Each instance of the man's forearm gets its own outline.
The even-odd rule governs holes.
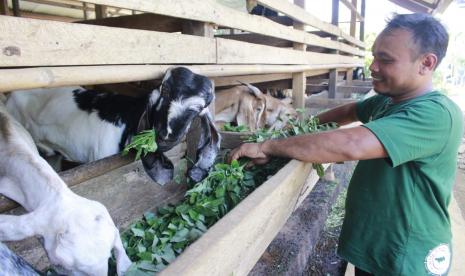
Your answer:
[[[364,127],[353,127],[355,128],[341,129],[314,134],[310,134],[286,138],[286,139],[269,140],[262,143],[261,150],[266,156],[277,156],[290,158],[300,160],[305,162],[320,163],[338,162],[352,160],[360,160],[386,157],[387,155],[382,145],[374,134]]]

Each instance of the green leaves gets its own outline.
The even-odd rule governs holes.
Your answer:
[[[211,226],[232,209],[270,175],[275,174],[288,160],[275,159],[271,162],[261,167],[257,166],[249,170],[245,170],[245,164],[234,161],[230,164],[217,163],[205,180],[195,184],[186,192],[184,200],[175,206],[169,205],[158,208],[157,214],[145,213],[142,219],[134,223],[122,235],[123,244],[130,259],[135,262],[126,275],[145,275],[162,270],[180,254],[188,246],[201,236]]]
[[[136,156],[135,160],[139,160],[141,155],[145,156],[147,153],[156,151],[158,147],[155,141],[155,137],[156,138],[154,129],[150,129],[152,130],[147,130],[143,131],[136,135],[131,139],[131,143],[127,145],[126,146],[123,150],[122,155],[127,155],[129,151],[129,150],[133,149],[136,150]]]
[[[288,124],[284,129],[280,130],[270,130],[260,129],[253,134],[246,142],[262,142],[269,139],[285,138],[286,137],[306,134],[311,133],[315,133],[332,129],[337,128],[337,124],[333,123],[319,124],[318,118],[313,116],[304,116],[305,110],[303,109],[297,109],[303,119],[296,118],[298,119],[291,118],[288,120]],[[313,168],[316,169],[319,177],[324,177],[324,170],[322,164],[313,164]]]
[[[223,130],[225,131],[236,132],[245,132],[249,131],[249,128],[247,126],[243,125],[233,126],[229,123],[227,123],[223,126]]]

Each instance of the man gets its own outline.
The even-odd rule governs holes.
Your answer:
[[[433,72],[447,52],[448,35],[444,27],[433,17],[423,14],[395,15],[377,38],[372,49],[374,59],[370,67],[374,90],[379,94],[361,102],[348,104],[318,115],[321,123],[334,122],[342,125],[360,120],[364,125],[355,127],[252,144],[244,144],[230,153],[230,161],[247,156],[255,164],[266,163],[271,156],[289,157],[307,162],[318,163],[359,160],[348,188],[346,203],[346,213],[339,241],[338,254],[356,266],[356,275],[444,275],[448,272],[451,256],[451,234],[449,214],[447,209],[455,176],[457,152],[463,132],[462,110],[449,99],[432,88],[432,78]]]

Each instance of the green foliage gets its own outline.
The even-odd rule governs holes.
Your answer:
[[[227,123],[223,126],[223,130],[225,131],[236,132],[245,132],[250,131],[248,127],[244,125],[233,126],[229,123]]]
[[[136,156],[135,160],[139,160],[141,155],[145,156],[147,153],[151,152],[155,152],[157,149],[157,145],[155,141],[156,136],[154,129],[150,129],[152,130],[146,130],[141,132],[133,137],[130,144],[127,145],[124,149],[122,153],[122,155],[127,155],[130,150],[132,149],[136,150]]]
[[[246,142],[262,142],[269,139],[285,138],[286,137],[307,134],[311,133],[315,133],[332,129],[337,128],[337,124],[333,123],[319,124],[318,118],[313,116],[305,116],[304,114],[305,110],[297,110],[297,111],[302,119],[296,118],[297,119],[291,118],[289,119],[287,127],[283,129],[279,130],[272,130],[260,129],[255,132]],[[321,178],[324,174],[324,167],[320,164],[313,164],[313,168],[318,171],[317,172]]]
[[[204,180],[194,185],[186,193],[183,201],[176,205],[169,205],[159,208],[157,214],[145,213],[143,218],[133,224],[122,235],[123,244],[130,259],[135,262],[125,275],[150,275],[163,269],[171,262],[188,246],[201,236],[210,227],[228,212],[270,176],[276,173],[288,160],[276,159],[268,164],[254,167],[249,170],[245,170],[245,165],[235,161],[230,164],[219,163],[215,165],[212,171]],[[114,259],[110,265],[114,267]]]

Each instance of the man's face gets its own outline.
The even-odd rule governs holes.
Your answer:
[[[380,94],[400,99],[407,98],[411,95],[415,94],[423,83],[422,77],[419,73],[421,64],[421,58],[417,57],[417,47],[414,43],[410,32],[402,29],[396,29],[389,32],[384,32],[379,35],[375,41],[372,51],[374,59],[370,67],[374,90]]]

